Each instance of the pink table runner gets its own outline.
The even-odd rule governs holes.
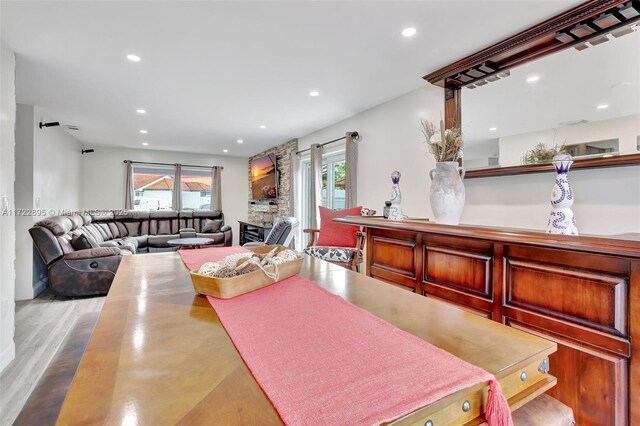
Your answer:
[[[328,292],[299,275],[259,290],[228,300],[208,298],[244,361],[284,422],[289,425],[371,425],[395,420],[451,394],[479,383],[489,382],[490,390],[486,409],[488,423],[492,426],[512,426],[510,410],[493,375],[450,354],[398,328]]]

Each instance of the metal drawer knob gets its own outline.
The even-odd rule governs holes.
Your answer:
[[[527,373],[524,371],[523,371],[520,376],[521,381],[523,381],[523,382],[527,380]]]
[[[467,400],[465,400],[462,406],[462,410],[465,412],[468,412],[470,410],[471,406],[469,401]]]
[[[425,426],[434,426],[433,422],[431,420],[427,420],[425,423]]]

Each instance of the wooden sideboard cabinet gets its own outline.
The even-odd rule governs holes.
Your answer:
[[[550,373],[558,378],[558,384],[547,392],[573,408],[578,425],[613,425],[640,424],[640,235],[632,234],[618,237],[560,236],[539,232],[487,227],[450,226],[410,220],[397,222],[374,218],[350,217],[337,221],[364,226],[367,234],[366,255],[366,274],[412,291],[447,302],[484,317],[551,340],[558,344],[558,351],[550,357]]]

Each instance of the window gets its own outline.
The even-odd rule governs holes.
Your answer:
[[[321,205],[332,209],[341,209],[345,208],[346,202],[346,167],[345,152],[341,151],[328,154],[323,156],[322,167],[322,200]],[[311,184],[310,161],[308,158],[301,161],[301,166],[303,189],[304,196],[302,206],[303,222],[307,227],[311,227]]]
[[[346,164],[344,151],[336,155],[335,154],[323,159],[322,176],[322,206],[333,209],[345,209],[346,171]]]
[[[191,168],[182,166],[182,172],[181,193],[183,210],[209,210],[211,199],[211,185],[212,181],[210,168]]]
[[[145,164],[134,164],[133,168],[134,178],[134,210],[170,210],[172,207],[172,201],[174,170],[174,166],[169,166]]]

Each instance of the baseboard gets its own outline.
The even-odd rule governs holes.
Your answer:
[[[13,340],[12,340],[10,344],[10,345],[0,352],[0,371],[1,373],[8,364],[15,358],[15,344]]]
[[[48,280],[44,279],[36,283],[34,283],[33,294],[33,298],[35,298],[47,288]]]

